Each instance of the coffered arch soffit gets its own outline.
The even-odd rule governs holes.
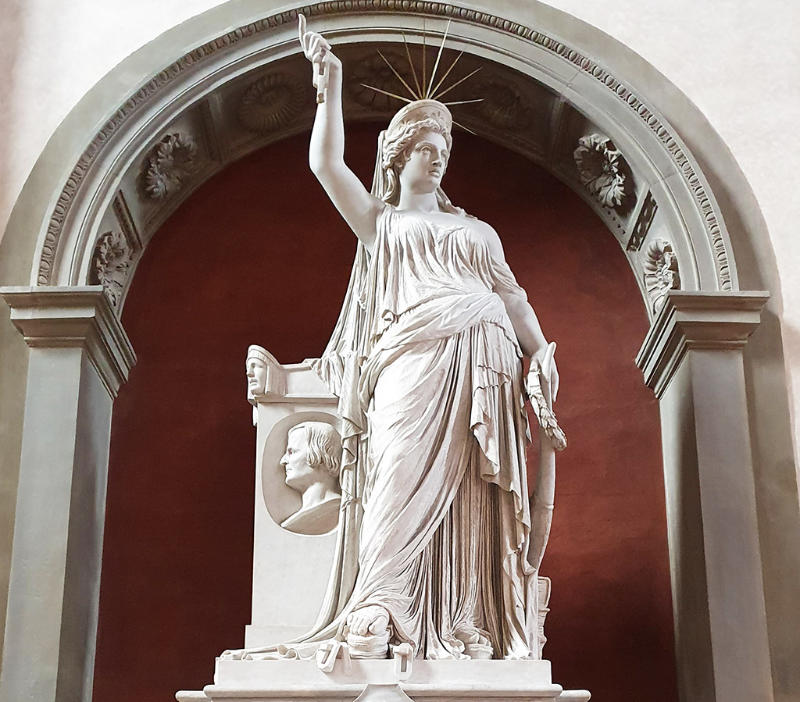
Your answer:
[[[400,86],[376,51],[380,49],[410,84],[412,80],[402,41],[406,37],[419,73],[423,36],[427,36],[427,65],[429,73],[447,23],[451,20],[439,75],[464,51],[451,75],[457,80],[480,66],[481,71],[447,94],[448,101],[484,97],[484,102],[453,107],[455,119],[483,137],[524,154],[570,186],[596,211],[624,250],[639,283],[649,315],[656,314],[668,289],[731,291],[739,289],[732,251],[721,213],[699,168],[675,131],[644,100],[598,62],[536,27],[528,27],[487,14],[435,2],[378,0],[344,1],[303,6],[312,28],[326,33],[345,63],[345,114],[347,120],[387,120],[399,104],[360,87],[363,81],[397,93]],[[299,53],[296,10],[286,10],[222,34],[178,59],[137,90],[114,114],[79,158],[41,234],[31,278],[34,285],[102,284],[119,312],[141,253],[168,215],[208,177],[245,154],[310,127],[314,110],[307,63]]]

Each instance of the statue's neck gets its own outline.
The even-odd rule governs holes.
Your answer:
[[[427,193],[417,193],[401,190],[397,208],[401,210],[411,210],[425,212],[438,212],[440,209],[435,192]]]
[[[301,504],[301,509],[305,509],[316,505],[338,495],[334,487],[326,481],[321,481],[315,483],[310,486],[302,493]]]

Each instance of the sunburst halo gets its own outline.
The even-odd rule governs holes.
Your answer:
[[[472,71],[446,88],[439,90],[463,54],[463,50],[458,54],[438,82],[434,83],[451,22],[448,20],[429,80],[426,74],[425,32],[423,31],[421,84],[416,71],[405,35],[402,35],[406,54],[416,90],[415,91],[381,52],[377,52],[408,92],[411,98],[362,83],[363,87],[407,103],[425,99],[437,100],[465,81],[479,71],[480,67]],[[446,106],[468,104],[481,102],[483,98],[472,99],[444,102]],[[475,132],[454,121],[460,127],[471,133]]]

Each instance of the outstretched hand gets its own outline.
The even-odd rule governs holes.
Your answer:
[[[324,93],[327,87],[328,77],[327,65],[338,63],[338,59],[331,51],[331,46],[321,34],[307,30],[306,17],[298,12],[298,20],[299,40],[305,56],[313,65],[313,84],[317,89],[317,103],[324,102]]]
[[[322,63],[326,52],[330,51],[331,47],[327,41],[321,34],[307,30],[305,15],[298,14],[299,28],[299,37],[302,48],[307,59],[313,63]]]

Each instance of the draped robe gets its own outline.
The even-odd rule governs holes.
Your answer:
[[[464,657],[464,641],[476,632],[489,639],[496,658],[538,657],[536,610],[537,571],[526,560],[531,523],[526,484],[525,447],[529,436],[523,396],[521,351],[501,297],[525,296],[505,262],[495,259],[469,217],[431,217],[386,206],[378,217],[376,242],[370,254],[360,245],[343,308],[328,347],[313,367],[339,400],[344,451],[341,474],[343,495],[337,551],[326,598],[314,629],[301,643],[278,647],[281,655],[305,656],[322,640],[342,637],[347,615],[367,605],[379,605],[389,611],[394,643],[409,642],[417,655],[432,659]]]

